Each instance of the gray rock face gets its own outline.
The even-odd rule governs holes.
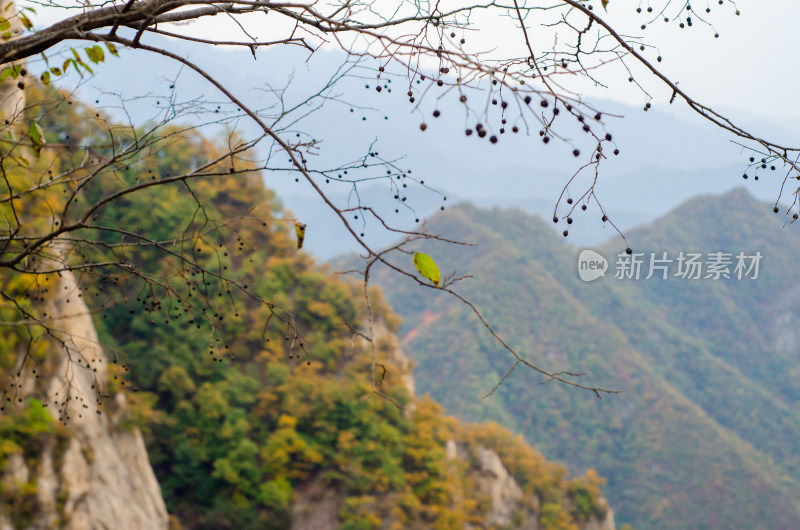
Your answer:
[[[168,528],[168,516],[158,483],[149,462],[142,436],[138,429],[121,427],[120,423],[128,415],[124,394],[117,394],[110,400],[102,401],[99,389],[106,388],[108,382],[107,361],[101,348],[88,309],[79,294],[79,288],[72,273],[62,273],[59,286],[44,310],[54,319],[47,323],[59,343],[48,360],[48,375],[37,381],[28,370],[21,370],[20,386],[24,396],[36,397],[44,402],[55,419],[66,419],[66,447],[56,451],[56,438],[47,441],[41,453],[36,458],[36,468],[30,470],[22,458],[12,459],[3,472],[2,480],[9,485],[26,481],[30,475],[36,479],[36,507],[34,528],[100,529],[131,530]],[[14,528],[14,522],[0,519],[0,529]]]
[[[11,454],[4,469],[0,471],[0,482],[11,493],[33,478],[36,482],[36,500],[34,528],[101,529],[167,529],[168,518],[161,492],[149,462],[141,434],[137,429],[124,429],[119,426],[127,411],[124,395],[119,394],[99,410],[100,390],[107,386],[106,358],[98,343],[98,338],[88,308],[84,302],[75,278],[70,272],[62,272],[45,307],[49,320],[43,322],[54,336],[52,353],[45,362],[47,375],[38,380],[28,368],[25,351],[18,351],[17,365],[10,373],[21,374],[15,380],[18,398],[34,397],[44,402],[53,417],[66,419],[66,450],[57,450],[55,437],[45,442],[33,465],[18,454]],[[17,87],[18,80],[9,79],[0,83],[0,117],[16,127],[28,127],[21,118],[26,101],[25,92]],[[49,249],[54,256],[49,263],[40,264],[42,268],[61,269],[67,264],[57,256],[66,256],[69,242],[54,240]],[[12,39],[23,31],[19,17],[10,17]],[[0,530],[13,530],[16,523],[0,513]],[[0,11],[7,13],[11,0],[0,0]]]
[[[514,528],[524,530],[539,530],[539,499],[525,500],[524,494],[517,481],[504,465],[496,452],[481,446],[474,448],[477,456],[473,472],[477,474],[476,487],[491,499],[491,506],[480,528]],[[614,516],[605,499],[600,499],[600,503],[606,506],[605,515],[601,520],[593,516],[579,525],[580,530],[615,530]],[[446,453],[449,459],[468,459],[468,449],[451,440],[446,443]]]
[[[519,501],[524,494],[514,478],[503,465],[499,457],[495,452],[479,446],[477,450],[479,472],[481,473],[480,488],[489,494],[492,501],[491,508],[486,518],[486,526],[497,526],[504,528],[510,526]]]

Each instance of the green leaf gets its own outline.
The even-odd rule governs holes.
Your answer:
[[[38,123],[34,121],[32,121],[28,131],[28,135],[32,142],[34,148],[37,152],[41,150],[45,143],[44,133]]]
[[[0,82],[10,77],[13,79],[17,78],[21,71],[21,65],[16,65],[4,68],[0,74]]]
[[[49,85],[50,83],[51,75],[49,71],[46,71],[41,74],[40,79],[44,85]]]
[[[92,63],[97,64],[104,61],[105,58],[103,50],[99,45],[95,45],[84,49],[87,56]]]
[[[105,44],[110,53],[115,56],[118,56],[118,52],[116,47],[113,43],[107,42]]]
[[[73,62],[73,59],[66,59],[63,64],[62,67],[63,73],[66,73],[70,64]]]
[[[57,67],[51,67],[50,70],[51,73],[56,76],[61,76],[62,74],[62,69],[61,69]]]
[[[6,19],[2,19],[1,21],[0,19],[0,31],[5,31],[10,29],[11,25],[10,21]]]
[[[80,59],[75,62],[77,63],[76,68],[77,70],[77,65],[81,66],[91,74],[93,74],[94,73],[92,69],[84,62]]]
[[[84,50],[88,58],[92,63],[96,64],[99,62],[99,58],[98,58],[95,50],[94,47],[88,47],[84,49]]]
[[[413,258],[415,266],[420,274],[421,275],[432,282],[434,286],[438,288],[441,280],[440,271],[435,261],[429,256],[423,253],[415,253]]]
[[[92,48],[97,56],[99,62],[104,62],[105,58],[104,52],[102,48],[98,45],[96,45],[92,47]]]

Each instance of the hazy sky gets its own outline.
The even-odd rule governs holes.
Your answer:
[[[647,51],[646,55],[652,59],[659,53],[663,58],[660,68],[699,101],[725,109],[737,109],[756,118],[786,122],[800,118],[800,107],[795,100],[800,80],[800,72],[793,61],[800,46],[800,31],[796,28],[800,17],[800,3],[796,0],[742,0],[736,3],[726,0],[720,6],[717,0],[701,0],[693,6],[702,13],[708,5],[712,12],[707,17],[714,25],[714,30],[696,20],[692,28],[680,29],[674,24],[657,20],[641,32],[640,25],[647,21],[646,10],[647,2],[636,3],[625,0],[610,0],[607,12],[603,12],[598,1],[594,2],[597,13],[616,27],[620,33],[633,36],[644,36],[659,52]],[[508,52],[518,56],[523,54],[522,36],[513,28],[511,19],[485,15],[474,18],[478,31],[467,35],[474,51],[495,49],[499,56]],[[644,95],[625,81],[627,74],[612,68],[602,79],[610,84],[610,89],[598,89],[598,96],[638,105],[646,100]],[[241,32],[233,22],[219,16],[206,19],[190,30],[204,36],[241,37]],[[259,14],[245,23],[255,37],[272,40],[278,32],[278,17]],[[64,17],[63,10],[39,8],[36,20],[38,28]],[[657,83],[640,78],[655,97],[653,104],[665,104],[671,94]],[[675,6],[664,13],[673,19],[682,2],[673,2]],[[550,39],[542,34],[543,30],[534,27],[531,38]],[[663,0],[649,3],[657,10],[665,4]],[[643,14],[635,14],[636,5],[643,6]],[[737,9],[742,13],[739,17],[734,14]],[[587,92],[596,92],[586,85]],[[715,31],[721,35],[714,39]]]
[[[695,4],[701,11],[710,6],[714,29],[696,22],[690,31],[659,19],[642,32],[640,26],[646,19],[634,11],[637,4],[622,0],[610,0],[607,14],[596,4],[596,11],[622,34],[646,36],[646,41],[658,49],[645,51],[647,58],[664,57],[658,67],[697,100],[727,114],[736,124],[757,124],[755,132],[784,144],[800,138],[793,123],[800,119],[800,108],[795,99],[800,76],[790,57],[800,46],[800,34],[794,26],[800,18],[799,0],[773,0],[766,8],[753,1]],[[777,200],[782,172],[769,175],[757,182],[741,180],[748,155],[729,143],[731,137],[693,114],[683,105],[668,105],[671,94],[650,76],[636,76],[653,96],[653,112],[640,112],[647,97],[627,81],[628,74],[614,64],[599,75],[609,89],[580,88],[591,97],[628,103],[623,121],[607,120],[624,154],[604,162],[599,193],[617,222],[627,214],[633,224],[663,213],[696,193],[719,193],[743,184],[761,200]],[[393,111],[392,120],[381,126],[374,121],[363,122],[335,106],[320,126],[327,152],[342,153],[379,135],[382,154],[402,157],[416,171],[425,174],[429,184],[458,198],[494,200],[497,204],[519,205],[537,197],[552,207],[575,164],[568,144],[543,147],[538,138],[505,136],[497,147],[465,139],[460,128],[444,118],[431,125],[424,139],[436,138],[436,142],[424,141],[418,128],[418,116],[410,112],[404,97],[396,91],[397,104],[383,98],[386,113]],[[280,70],[265,51],[254,64],[244,51],[246,68],[213,48],[207,55],[192,57],[208,63],[216,74],[239,93],[248,94],[245,85],[256,86]],[[510,19],[484,17],[473,20],[479,31],[466,33],[472,51],[495,49],[495,55],[524,55],[523,38]],[[132,53],[125,62],[103,64],[99,77],[109,77],[106,84],[140,93],[159,89],[155,81],[164,77],[153,70],[152,57]],[[313,191],[287,177],[286,183],[273,177],[267,183],[279,192],[291,209],[309,221],[319,204],[303,202]],[[241,38],[240,30],[222,16],[180,30],[222,39]],[[272,40],[280,38],[283,29],[270,21],[278,17],[260,15],[245,22],[252,36]],[[367,106],[379,104],[375,90],[349,94]],[[546,44],[553,36],[532,23],[530,37]],[[438,211],[438,194],[420,201],[422,210]],[[349,133],[342,136],[325,128],[331,119]],[[37,19],[40,27],[61,13],[50,10]],[[206,91],[204,82],[187,78],[191,88]],[[335,220],[314,222],[315,227],[336,224]],[[321,231],[317,229],[307,237],[310,245]],[[599,216],[592,210],[588,215],[598,223]],[[441,108],[447,117],[453,115],[447,107]],[[139,71],[150,72],[144,82]]]
[[[712,11],[707,17],[714,25],[713,29],[695,20],[693,27],[683,29],[659,19],[642,31],[639,26],[647,21],[646,12],[647,2],[641,2],[643,14],[636,14],[635,8],[638,3],[625,0],[610,0],[607,13],[603,13],[597,1],[596,11],[622,34],[644,37],[648,43],[657,47],[658,51],[644,52],[652,60],[660,53],[664,60],[657,65],[670,77],[680,82],[680,86],[701,102],[725,109],[739,109],[762,119],[788,121],[800,118],[800,107],[795,100],[800,80],[800,73],[793,60],[800,47],[800,31],[796,28],[800,15],[800,3],[796,0],[773,0],[769,2],[746,0],[735,3],[725,0],[721,6],[717,0],[698,1],[693,7],[703,13],[707,5]],[[515,56],[524,55],[521,33],[513,29],[513,20],[483,15],[474,19],[479,31],[467,35],[473,50],[496,50],[497,55],[510,54]],[[646,102],[645,96],[637,89],[626,82],[627,74],[616,67],[601,79],[609,84],[609,89],[597,89],[599,96],[635,104]],[[207,34],[231,34],[237,31],[230,23],[216,17],[203,22],[201,32]],[[653,104],[666,104],[671,94],[657,83],[638,76],[655,98]],[[263,15],[250,28],[263,39],[269,36],[275,27],[265,24]],[[672,2],[676,5],[664,13],[673,19],[683,2]],[[532,38],[537,39],[544,30],[533,29]],[[655,9],[663,5],[663,1],[650,3]],[[586,92],[595,92],[587,84]],[[719,32],[720,38],[714,38],[714,32]],[[738,8],[740,16],[734,14]]]

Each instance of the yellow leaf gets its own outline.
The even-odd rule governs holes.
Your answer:
[[[414,262],[415,266],[421,275],[431,281],[434,286],[438,288],[441,280],[440,272],[436,263],[431,257],[423,253],[414,253]]]
[[[298,249],[302,248],[303,243],[306,229],[306,224],[295,221],[295,230],[297,237],[297,247]]]
[[[18,13],[18,17],[23,25],[27,30],[31,30],[33,28],[33,24],[31,20],[26,16],[22,13]]]
[[[602,7],[607,11],[607,6],[609,2],[609,0],[601,0]]]

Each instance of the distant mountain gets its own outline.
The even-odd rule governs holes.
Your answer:
[[[427,243],[417,247],[435,257],[444,273],[454,270],[474,276],[458,286],[518,352],[545,369],[584,372],[581,382],[622,391],[598,401],[591,393],[544,381],[535,372],[519,369],[489,398],[481,399],[511,366],[513,360],[489,335],[465,306],[444,293],[417,289],[408,279],[373,268],[373,282],[382,286],[391,304],[404,319],[401,329],[405,351],[416,361],[417,389],[442,403],[450,413],[472,421],[492,418],[520,433],[548,457],[565,461],[575,471],[592,466],[609,479],[607,493],[617,512],[617,521],[643,528],[800,528],[800,408],[800,337],[795,324],[800,313],[799,234],[743,189],[721,195],[695,198],[647,226],[627,233],[635,252],[676,259],[680,252],[731,253],[733,273],[738,252],[762,255],[757,279],[686,280],[676,276],[677,262],[672,263],[668,280],[656,278],[635,280],[615,280],[618,253],[625,248],[618,242],[594,249],[611,261],[605,277],[586,284],[577,276],[579,250],[554,233],[549,223],[518,210],[482,209],[463,204],[430,220],[429,230],[451,238],[479,243],[473,248]],[[398,258],[408,268],[407,255]]]
[[[409,185],[407,200],[382,201],[381,214],[402,228],[439,211],[444,196],[461,198],[486,207],[511,204],[549,218],[564,185],[581,164],[571,156],[572,147],[557,141],[545,146],[539,139],[537,123],[521,126],[520,134],[505,133],[496,146],[464,135],[464,128],[473,124],[456,97],[426,97],[420,106],[407,102],[408,79],[384,73],[385,91],[375,92],[375,70],[349,64],[341,54],[320,50],[311,55],[299,47],[259,51],[255,61],[249,50],[216,49],[210,54],[209,47],[150,35],[150,44],[167,46],[211,72],[272,124],[278,108],[299,108],[287,134],[320,140],[309,159],[314,168],[356,164],[372,150],[425,182],[425,186]],[[650,111],[609,101],[597,101],[596,106],[605,112],[602,127],[611,132],[622,153],[603,161],[596,192],[613,221],[624,230],[650,221],[699,193],[722,193],[740,185],[749,157],[722,132],[676,105],[669,108],[656,102]],[[69,77],[64,84],[79,86],[76,91],[115,117],[140,123],[163,116],[170,104],[185,112],[179,120],[194,123],[223,120],[209,129],[221,132],[230,128],[247,136],[256,132],[253,123],[224,101],[224,97],[188,68],[143,50],[121,50],[122,59],[109,58],[92,78]],[[309,244],[308,250],[322,260],[356,248],[338,219],[326,213],[315,191],[306,183],[285,172],[265,173],[265,183],[283,197],[284,205],[302,219],[321,219],[309,229],[309,239],[317,235],[322,244]],[[574,240],[583,244],[597,244],[614,236],[613,230],[603,230],[597,205],[591,204],[595,216],[573,227]],[[747,180],[750,191],[763,200],[775,200],[783,177],[766,169],[759,181]],[[369,180],[356,186],[366,197],[393,187],[382,166],[360,174]],[[336,203],[347,203],[353,194],[353,183],[319,177],[319,182]],[[348,72],[320,109],[304,101],[326,86],[333,75]],[[795,141],[797,134],[775,124],[750,120],[750,125],[761,134]],[[372,218],[363,231],[377,243],[387,244],[395,237]],[[584,137],[571,138],[577,146],[589,149]],[[492,106],[491,127],[498,126],[499,114]],[[424,134],[417,126],[424,120],[430,125]],[[442,114],[437,120],[430,116],[435,106]],[[568,191],[578,193],[581,183],[577,181]],[[284,98],[280,106],[274,96],[280,92]],[[566,135],[575,134],[571,127],[563,127]],[[409,205],[416,213],[404,212]],[[271,146],[263,144],[262,154]],[[201,112],[204,103],[210,112]]]

